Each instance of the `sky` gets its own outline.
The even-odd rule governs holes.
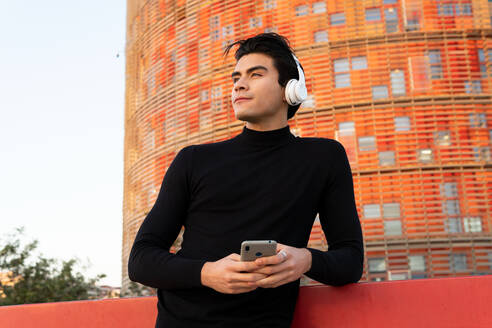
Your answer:
[[[106,0],[67,1],[63,0],[0,0],[0,243],[18,227],[24,226],[24,241],[38,240],[38,254],[61,261],[75,258],[80,261],[75,270],[90,278],[103,273],[108,276],[98,283],[121,287],[121,268],[124,124],[126,1]]]

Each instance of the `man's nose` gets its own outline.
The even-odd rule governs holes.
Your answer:
[[[234,85],[234,91],[236,91],[236,92],[243,89],[247,89],[248,88],[247,83],[246,83],[243,81],[245,80],[240,78]]]

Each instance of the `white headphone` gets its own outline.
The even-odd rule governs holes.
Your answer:
[[[292,55],[296,63],[299,74],[299,80],[293,79],[289,80],[285,88],[285,94],[286,100],[288,104],[293,106],[301,104],[307,97],[307,91],[305,83],[305,79],[304,74],[300,66],[299,61],[293,53]]]

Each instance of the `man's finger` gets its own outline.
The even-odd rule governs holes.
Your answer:
[[[266,274],[258,273],[232,273],[230,277],[230,281],[235,283],[236,282],[253,282],[266,278],[267,276]]]
[[[286,251],[281,251],[275,255],[272,256],[259,258],[254,261],[259,265],[267,265],[278,264],[284,262],[287,258],[287,254],[284,252]]]
[[[271,275],[266,278],[257,281],[256,284],[257,286],[265,288],[275,287],[284,284],[288,282],[287,279],[289,275],[288,271],[283,271],[278,273]]]

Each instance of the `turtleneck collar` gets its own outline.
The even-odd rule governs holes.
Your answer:
[[[290,131],[290,126],[286,124],[286,126],[278,129],[263,131],[256,130],[250,129],[244,126],[242,132],[238,136],[239,141],[245,144],[257,146],[273,146],[283,144],[292,140],[296,138]]]

